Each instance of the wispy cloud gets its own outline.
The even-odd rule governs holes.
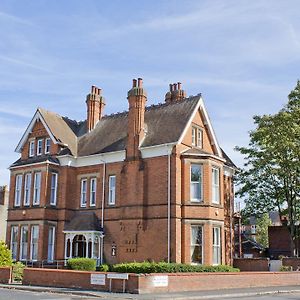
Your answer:
[[[0,11],[0,21],[8,22],[13,23],[15,23],[23,25],[28,25],[32,26],[33,24],[33,23],[23,18],[18,17],[14,15],[6,13],[2,11]]]

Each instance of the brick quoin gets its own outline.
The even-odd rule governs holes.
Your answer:
[[[50,226],[55,227],[54,260],[61,260],[65,258],[65,237],[64,228],[79,212],[93,212],[101,223],[102,209],[102,202],[104,202],[104,262],[111,263],[151,260],[160,261],[168,259],[168,194],[170,198],[170,262],[191,263],[191,226],[196,225],[203,226],[203,240],[202,251],[204,264],[213,264],[213,227],[219,227],[221,231],[221,264],[232,264],[233,229],[231,225],[232,221],[234,195],[232,179],[235,167],[229,159],[221,153],[213,138],[213,133],[205,114],[205,108],[200,95],[188,99],[179,82],[171,85],[165,103],[152,107],[146,108],[147,95],[141,78],[133,81],[132,87],[128,93],[129,112],[104,117],[104,99],[99,88],[93,86],[87,98],[87,123],[79,123],[46,111],[38,110],[31,127],[19,144],[20,159],[11,166],[9,203],[7,229],[7,243],[12,248],[11,227],[18,226],[18,231],[16,251],[17,261],[20,257],[21,226],[28,225],[28,239],[27,256],[29,261],[31,249],[31,226],[38,225],[39,229],[37,261],[47,260]],[[88,141],[92,140],[91,144],[105,143],[106,138],[101,142],[94,133],[106,124],[124,118],[125,134],[111,143],[100,153],[81,155],[85,150],[86,144],[80,150],[80,143],[72,146],[70,135],[76,133],[79,137]],[[202,202],[191,202],[191,164],[199,164],[202,168]],[[154,113],[158,116],[156,121],[169,126],[171,131],[182,126],[182,130],[178,134],[177,142],[170,143],[169,131],[158,138],[162,141],[159,145],[143,146],[146,142],[150,144],[161,133],[149,119]],[[219,186],[220,204],[212,203],[212,168],[219,168]],[[37,171],[41,173],[40,204],[33,205],[34,183],[34,175]],[[179,124],[180,120],[172,118],[173,113],[187,109],[184,105],[191,107],[191,103],[196,103],[190,112],[185,124]],[[35,141],[35,152],[38,139],[43,139],[41,156],[28,157],[30,141]],[[58,175],[56,206],[50,204],[52,172]],[[32,173],[29,206],[24,206],[25,178],[26,173]],[[109,178],[116,175],[115,204],[109,206]],[[85,208],[80,206],[81,179],[87,179],[87,203]],[[91,178],[96,178],[96,206],[90,206],[90,182]],[[16,175],[22,175],[22,187],[20,191],[20,206],[15,206],[16,184]],[[202,130],[202,144],[198,147],[192,144],[192,129]],[[104,166],[103,159],[115,153],[121,153],[122,159],[108,159]],[[46,138],[50,138],[50,153],[44,155]],[[59,141],[54,139],[58,128],[62,133]],[[118,151],[109,151],[119,142],[121,146]],[[116,246],[116,255],[112,256],[112,245]],[[106,132],[107,140],[111,138],[111,132]],[[69,159],[71,163],[64,163],[64,159]],[[105,177],[103,184],[103,173]]]

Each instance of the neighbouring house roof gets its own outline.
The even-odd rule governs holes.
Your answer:
[[[24,160],[21,158],[14,162],[10,167],[10,168],[27,165],[40,163],[45,162],[49,162],[55,164],[60,164],[58,159],[55,157],[48,155],[40,155],[42,156],[38,156],[27,158]]]
[[[94,212],[89,212],[82,211],[75,213],[75,214],[70,221],[65,223],[64,231],[103,231],[100,225],[100,220],[99,220]]]

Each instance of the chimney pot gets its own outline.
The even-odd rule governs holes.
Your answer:
[[[172,91],[172,84],[169,84],[169,87],[171,93]]]
[[[181,90],[181,82],[179,82],[177,83],[178,87],[178,90]]]
[[[135,79],[133,79],[133,88],[137,86],[137,80]]]
[[[177,89],[177,84],[175,82],[173,85],[173,91],[176,91]]]
[[[143,79],[142,78],[138,78],[138,87],[142,88],[143,83]]]

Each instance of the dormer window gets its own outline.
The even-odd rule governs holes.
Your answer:
[[[40,138],[37,142],[37,155],[41,155],[42,153],[42,148],[43,140],[41,139]]]
[[[35,153],[35,141],[33,140],[29,142],[29,157],[33,157]]]
[[[192,128],[192,146],[198,147],[201,148],[203,147],[203,132],[201,128],[194,126]]]
[[[45,154],[51,153],[50,152],[51,139],[50,138],[46,138],[45,141]]]

